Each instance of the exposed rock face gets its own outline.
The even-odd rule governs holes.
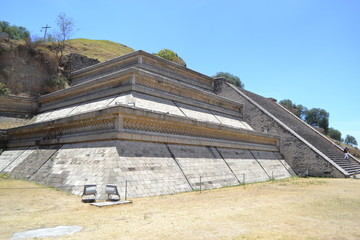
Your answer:
[[[91,58],[89,58],[86,56],[74,53],[72,53],[62,57],[59,65],[63,68],[64,74],[66,76],[67,76],[73,71],[79,70],[86,67],[99,63],[101,62],[97,59]]]
[[[37,45],[32,45],[32,43],[27,43],[6,39],[0,39],[0,83],[4,83],[11,91],[11,93],[16,95],[23,94],[30,96],[38,96],[52,91],[48,83],[49,79],[63,75],[66,77],[73,71],[77,70],[99,63],[98,59],[89,58],[82,55],[73,53],[63,56],[59,62],[58,60],[48,47]]]
[[[6,84],[13,94],[20,94],[22,93],[27,95],[36,96],[40,93],[46,92],[46,81],[52,76],[56,74],[57,67],[57,63],[56,59],[52,58],[48,51],[43,48],[35,50],[28,45],[7,39],[0,40],[0,82]]]

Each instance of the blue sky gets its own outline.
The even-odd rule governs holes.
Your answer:
[[[41,27],[47,24],[52,27],[49,32],[57,27],[55,21],[60,12],[73,19],[77,30],[72,38],[104,39],[124,44],[136,50],[142,50],[153,53],[165,48],[171,49],[184,59],[190,69],[212,76],[221,71],[228,72],[240,77],[246,89],[266,97],[272,97],[280,100],[289,99],[308,108],[322,108],[330,113],[330,126],[342,132],[343,139],[347,134],[354,136],[360,145],[360,60],[360,1],[356,0],[202,0],[139,0],[135,1],[109,0],[96,1],[90,0],[17,0],[11,1],[0,0],[1,12],[0,19],[14,25],[26,27],[32,35],[42,37]]]

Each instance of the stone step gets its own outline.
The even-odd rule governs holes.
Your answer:
[[[308,142],[331,159],[341,168],[351,174],[358,172],[360,173],[360,164],[353,160],[349,161],[344,159],[344,154],[341,149],[337,147],[331,142],[325,138],[316,131],[311,128],[301,120],[295,117],[285,110],[280,106],[276,104],[271,100],[263,97],[254,93],[244,90],[241,91],[244,93],[268,111],[278,119],[289,127],[293,130]]]

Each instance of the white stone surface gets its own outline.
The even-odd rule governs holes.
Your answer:
[[[67,115],[69,116],[83,113],[97,110],[103,108],[107,107],[113,100],[114,102],[115,97],[107,97],[109,98],[100,99],[85,103],[80,104],[69,114]]]
[[[202,189],[209,188],[217,188],[226,186],[230,186],[239,184],[239,183],[234,175],[220,156],[215,148],[209,147],[188,146],[180,145],[168,145],[171,151],[178,162],[182,170],[191,184],[194,189],[200,189],[200,175],[201,177]]]
[[[3,172],[11,172],[14,168],[20,164],[28,157],[38,149],[38,147],[31,147],[27,149],[10,163],[4,170],[3,168]]]
[[[246,122],[238,118],[221,113],[209,111],[209,110],[173,101],[136,92],[132,92],[95,100],[90,102],[74,105],[40,114],[36,117],[35,122],[39,122],[48,121],[83,113],[97,110],[103,108],[114,106],[118,104],[138,108],[169,114],[186,117],[200,121],[204,121],[218,124],[222,124],[233,127],[242,129],[253,130]]]
[[[201,121],[203,121],[220,124],[220,121],[208,110],[193,106],[186,105],[181,103],[176,103],[177,105],[186,116],[186,117],[194,119]]]
[[[281,162],[273,152],[257,151],[252,151],[252,155],[253,154],[270,177],[271,178],[277,179],[281,179],[289,177],[291,177],[291,175]]]
[[[7,167],[14,161],[22,154],[26,151],[27,148],[23,149],[21,149],[7,150],[3,152],[0,156],[0,172],[3,172],[5,169]]]
[[[246,122],[241,120],[238,118],[224,114],[216,112],[212,112],[212,113],[220,123],[233,127],[250,130],[253,130]]]
[[[221,148],[156,143],[148,142],[123,141],[106,141],[102,142],[95,142],[67,144],[58,149],[57,147],[48,147],[11,150],[5,151],[0,157],[0,167],[6,168],[10,175],[20,178],[25,178],[40,183],[71,191],[74,195],[82,195],[84,184],[96,184],[98,192],[97,199],[106,199],[105,184],[113,184],[117,186],[122,200],[126,190],[128,198],[170,194],[200,189],[200,175],[201,177],[201,189],[208,189],[247,183],[265,181],[272,177],[276,179],[290,177],[291,175],[276,154],[271,152]]]
[[[232,149],[222,148],[218,148],[219,151],[232,170],[236,175],[239,180],[242,184],[247,183],[259,182],[269,180],[268,176],[264,170],[253,156],[248,150]]]

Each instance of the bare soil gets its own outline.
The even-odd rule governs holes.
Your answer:
[[[146,198],[135,198],[131,204],[98,208],[81,202],[81,197],[71,195],[65,192],[24,181],[7,179],[0,179],[0,239],[8,239],[15,233],[34,229],[76,225],[85,227],[80,232],[62,237],[60,239],[215,239],[229,239],[233,240],[248,239],[260,239],[335,240],[339,239],[343,240],[360,239],[360,179],[352,179],[290,178],[290,179],[212,190]]]

